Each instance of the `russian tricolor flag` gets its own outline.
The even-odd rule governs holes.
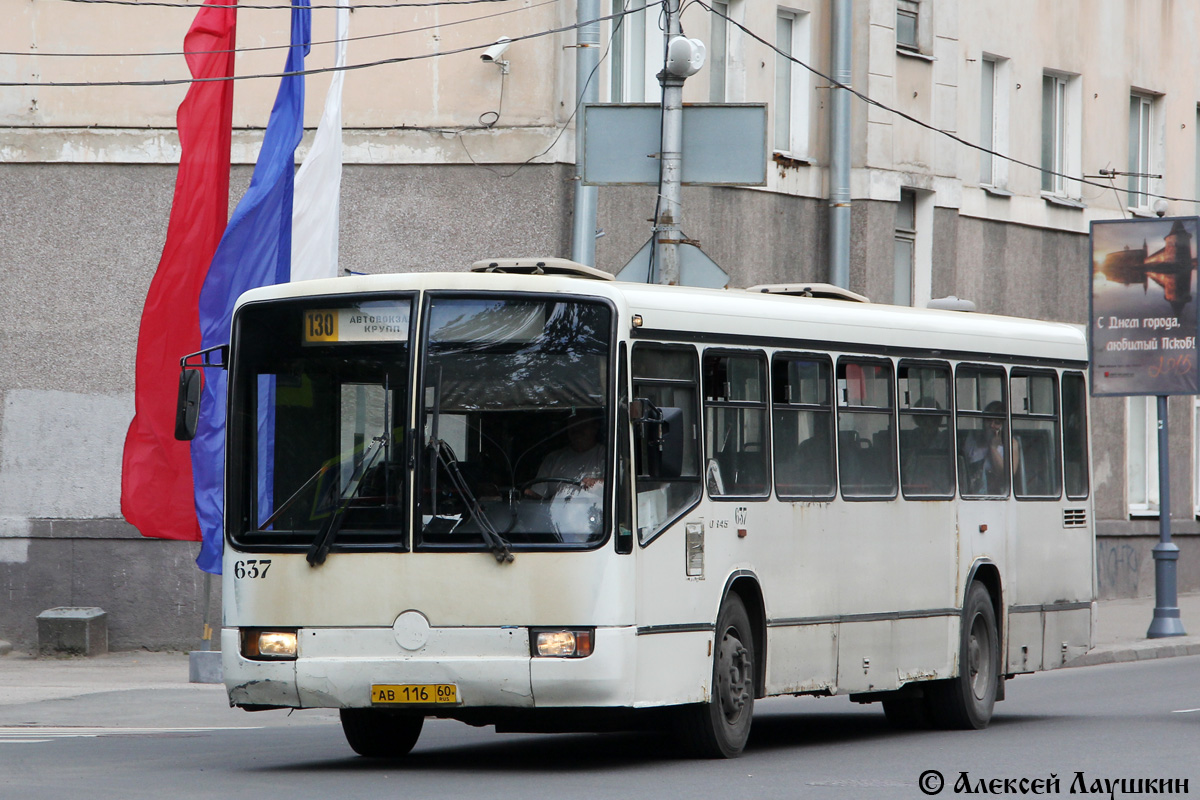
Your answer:
[[[146,536],[203,541],[196,564],[211,574],[221,572],[226,371],[207,369],[197,437],[190,445],[174,441],[174,396],[181,356],[228,341],[234,302],[243,291],[263,285],[336,274],[338,209],[341,169],[341,88],[343,71],[336,71],[313,149],[297,175],[294,155],[303,135],[304,75],[283,76],[249,188],[226,225],[233,81],[193,84],[179,111],[181,163],[164,252],[146,301],[139,337],[135,417],[126,440],[122,481],[123,515]],[[233,75],[234,10],[204,7],[185,39],[185,49],[200,55],[187,58],[194,77],[229,77]],[[291,10],[291,38],[284,73],[302,73],[311,38],[311,9],[297,6]],[[348,13],[347,0],[340,0],[337,19],[338,67],[344,66]]]

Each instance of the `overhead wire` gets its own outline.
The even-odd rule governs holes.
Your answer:
[[[108,87],[157,87],[197,83],[280,78],[312,75],[342,71],[351,71],[454,55],[485,49],[495,43],[489,42],[430,53],[394,57],[356,64],[282,72],[197,78],[193,77],[173,79],[119,81],[0,81],[0,88],[85,88]],[[651,3],[631,10],[625,10],[581,23],[576,23],[527,34],[509,37],[511,42],[526,41],[575,30],[586,25],[622,17],[655,4]],[[76,3],[81,0],[64,0]],[[104,2],[115,2],[118,0],[104,0]],[[101,0],[87,0],[92,3]]]
[[[703,0],[687,0],[677,13],[694,4],[723,19],[775,53],[829,83],[830,87],[845,90],[863,102],[972,149],[1035,171],[1103,190],[1115,190],[1113,183],[1099,183],[1084,176],[1076,176],[1037,165],[983,146],[886,104],[836,79],[778,47],[739,21],[717,10]],[[218,81],[268,79],[356,70],[471,52],[490,46],[490,42],[438,52],[396,57],[338,67],[326,67],[287,72],[213,77],[126,81],[0,81],[0,88],[67,88],[165,86]],[[187,8],[290,9],[338,9],[338,5],[281,5],[240,5],[202,4],[164,0],[57,0],[61,2],[81,4]],[[586,24],[617,19],[663,4],[665,0],[654,0],[636,8],[623,7],[621,11],[592,20],[509,38],[514,42],[534,39],[578,29]],[[430,0],[426,2],[361,3],[352,5],[350,9],[415,8],[502,3],[511,0]],[[560,1],[548,0],[536,5],[460,21],[402,31],[347,38],[351,41],[397,35],[487,19]],[[53,54],[4,52],[0,55],[61,57],[90,55],[97,57],[132,57],[188,54],[184,53],[122,54]],[[1174,202],[1197,203],[1196,199],[1143,191],[1145,196]],[[237,49],[232,52],[245,52],[290,48],[291,44]],[[578,104],[566,124],[571,122],[578,110]],[[549,147],[521,166],[549,151]],[[208,52],[219,53],[229,51],[193,51],[197,54]],[[337,44],[338,40],[316,44]],[[620,27],[619,21],[613,28],[615,33]]]
[[[968,147],[1017,165],[1084,185],[1106,189],[1111,188],[1109,184],[1098,183],[1083,176],[1075,176],[1030,163],[996,151],[968,140],[952,132],[937,127],[875,99],[851,86],[841,82],[782,50],[740,22],[715,9],[703,0],[689,0],[688,5],[696,4],[731,23],[752,38],[788,60],[804,68],[814,75],[830,83],[831,87],[845,90],[869,105],[876,107]],[[1196,203],[1197,199],[1177,197],[1140,190],[1139,194],[1175,202]]]
[[[151,7],[182,8],[197,10],[204,7],[219,9],[281,10],[319,10],[323,9],[336,10],[342,7],[335,4],[236,4],[173,2],[166,0],[58,0],[56,1],[89,5],[113,5]],[[362,9],[414,8],[470,5],[509,2],[513,0],[428,0],[427,2],[356,3],[349,6],[351,11]]]
[[[177,57],[181,56],[235,54],[289,49],[293,45],[283,44],[215,50],[168,51],[136,53],[77,53],[28,51],[24,52],[8,51],[0,51],[0,56],[50,58],[114,58]],[[405,35],[488,20],[563,2],[563,0],[544,0],[542,2],[461,20],[452,20],[435,24],[395,31],[356,36],[310,43],[314,47]]]

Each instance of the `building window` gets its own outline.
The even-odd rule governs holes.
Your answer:
[[[1159,158],[1155,142],[1158,137],[1157,98],[1149,95],[1134,93],[1130,98],[1129,137],[1129,151],[1128,170],[1130,174],[1128,188],[1129,195],[1128,204],[1131,209],[1142,211],[1151,211],[1152,198],[1148,194],[1157,188],[1153,174],[1158,172]]]
[[[1066,78],[1044,74],[1043,79],[1042,159],[1042,190],[1057,194],[1063,194],[1065,180],[1063,176],[1066,138],[1065,133],[1066,87]]]
[[[1200,397],[1193,397],[1193,445],[1192,449],[1193,459],[1193,503],[1195,516],[1200,519]]]
[[[610,77],[609,94],[610,102],[623,103],[658,102],[662,92],[656,77],[663,63],[663,36],[657,20],[659,15],[656,7],[651,15],[646,8],[616,19],[610,53]],[[623,7],[615,0],[612,13],[620,13]]]
[[[920,5],[919,0],[897,0],[896,19],[896,39],[897,47],[905,50],[920,51],[920,26]]]
[[[980,145],[990,152],[981,152],[980,184],[987,187],[1006,188],[1008,181],[1008,161],[997,155],[1008,152],[1009,103],[1006,88],[1009,84],[1009,60],[986,55],[981,60]]]
[[[1200,107],[1198,107],[1194,126],[1195,138],[1195,197],[1198,198],[1195,204],[1195,209],[1194,213],[1200,214]]]
[[[811,55],[810,48],[809,14],[780,10],[777,17],[777,34],[776,43],[779,53],[776,57],[774,122],[774,149],[798,159],[805,159],[808,154],[809,102],[807,71],[788,56],[808,64]]]
[[[916,192],[910,189],[901,189],[900,201],[897,207],[894,252],[894,280],[893,303],[897,305],[911,305],[913,298],[913,285],[916,237]]]
[[[1128,509],[1131,516],[1157,516],[1159,511],[1157,416],[1157,397],[1135,396],[1127,398],[1127,485]]]
[[[713,2],[712,7],[708,61],[710,87],[709,100],[714,103],[723,103],[726,99],[726,67],[728,43],[728,30],[729,2]]]
[[[1070,179],[1065,176],[1080,174],[1082,161],[1081,102],[1081,83],[1078,75],[1046,72],[1043,76],[1042,111],[1042,191],[1054,197],[1080,199],[1080,181]]]
[[[736,23],[744,23],[744,0],[733,0],[724,3],[718,0],[712,4],[710,35],[706,68],[709,73],[709,101],[714,103],[737,102],[744,100],[745,84],[744,36],[742,30]]]

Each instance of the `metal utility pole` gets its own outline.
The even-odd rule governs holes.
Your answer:
[[[679,285],[679,257],[682,163],[682,91],[685,78],[674,74],[664,68],[659,75],[663,96],[661,162],[659,212],[655,221],[655,271],[658,284]],[[666,43],[681,35],[679,15],[679,0],[666,0]]]
[[[1179,548],[1171,540],[1170,507],[1170,481],[1168,439],[1168,398],[1164,395],[1157,397],[1158,425],[1159,513],[1160,543],[1153,548],[1152,554],[1155,562],[1156,582],[1156,600],[1152,621],[1147,633],[1147,638],[1161,638],[1186,635],[1180,616],[1177,595],[1177,561],[1179,557]]]
[[[843,288],[849,288],[850,236],[851,214],[850,175],[851,95],[847,89],[834,86],[831,90],[831,133],[829,179],[829,282]],[[852,78],[852,0],[832,0],[832,78],[841,85],[850,86]]]
[[[576,83],[576,163],[572,247],[572,261],[589,266],[595,266],[595,254],[598,187],[583,185],[584,124],[583,111],[585,104],[598,102],[599,84],[597,74],[600,52],[599,0],[577,0]]]

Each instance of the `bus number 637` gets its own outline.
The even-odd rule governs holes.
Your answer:
[[[252,559],[248,560],[235,562],[234,567],[234,575],[236,579],[248,578],[253,579],[265,577],[272,562],[271,559]]]

